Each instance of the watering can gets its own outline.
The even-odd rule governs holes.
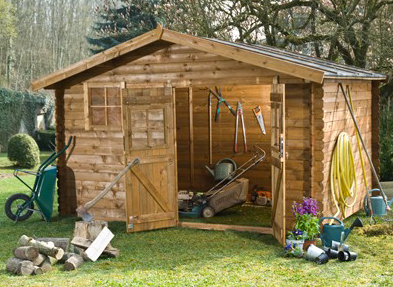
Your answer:
[[[343,223],[338,218],[334,217],[321,217],[319,220],[319,224],[321,224],[323,220],[327,219],[331,219],[336,221],[339,223],[337,224],[328,224],[328,223],[323,225],[322,234],[321,232],[320,237],[322,241],[323,246],[328,247],[332,247],[332,241],[336,241],[341,242],[341,235],[342,231],[344,233],[343,240],[344,242],[354,227],[363,227],[363,224],[360,218],[356,218],[356,219],[353,223],[350,228],[345,229]]]
[[[385,201],[383,197],[384,196],[389,207],[390,209],[390,207],[393,202],[393,197],[389,202],[387,199],[385,195],[380,195],[378,196],[371,196],[369,197],[370,199],[372,211],[374,216],[385,216],[387,213],[387,207],[385,203]],[[378,191],[380,193],[381,193],[379,189],[372,189],[367,192],[367,193],[364,199],[363,205],[367,215],[370,215],[370,211],[367,205],[367,197],[368,197],[370,193]]]
[[[225,179],[230,179],[232,178],[231,174],[236,170],[237,166],[234,160],[233,160],[229,158],[225,158],[220,160],[215,164],[214,170],[213,170],[207,166],[205,166],[207,169],[212,175],[216,181],[219,181]]]

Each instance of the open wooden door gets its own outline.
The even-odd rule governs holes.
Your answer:
[[[285,85],[276,83],[271,85],[271,165],[273,200],[272,216],[271,220],[272,220],[273,233],[276,238],[281,244],[285,244],[285,235],[286,231],[285,224],[285,148]]]
[[[139,164],[131,168],[126,177],[126,202],[127,232],[134,232],[175,226],[178,220],[177,205],[177,176],[176,153],[174,96],[170,87],[164,88],[122,89],[123,107],[123,119],[124,141],[126,162],[133,161],[136,157],[140,160]]]

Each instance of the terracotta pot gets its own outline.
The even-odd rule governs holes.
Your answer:
[[[305,240],[303,246],[303,250],[306,251],[308,246],[312,244],[315,245],[316,241],[315,243],[315,240]]]

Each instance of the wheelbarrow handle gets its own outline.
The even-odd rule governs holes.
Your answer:
[[[66,146],[68,148],[70,145],[73,139],[73,136],[70,136],[68,140],[68,142]]]

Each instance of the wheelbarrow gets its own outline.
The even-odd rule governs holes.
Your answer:
[[[70,145],[73,137],[70,135],[67,145],[61,150],[58,153],[54,152],[41,164],[36,172],[33,172],[19,169],[15,169],[13,175],[27,187],[31,190],[31,195],[29,196],[23,193],[14,194],[8,198],[5,204],[5,212],[8,217],[15,222],[28,220],[34,212],[39,212],[45,220],[49,222],[51,218],[53,210],[53,204],[57,171],[57,165],[52,165],[56,159],[66,151]],[[36,177],[33,187],[29,186],[19,175],[20,172],[36,176]],[[34,209],[34,203],[36,203],[39,209]]]

